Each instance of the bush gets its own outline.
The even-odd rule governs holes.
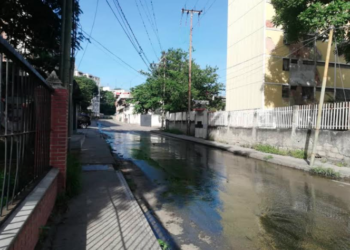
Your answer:
[[[336,179],[340,178],[340,173],[335,171],[332,169],[331,168],[315,167],[310,170],[310,172],[312,175],[316,175],[325,177],[333,179]]]
[[[67,161],[67,180],[66,195],[70,198],[74,197],[80,193],[82,184],[81,175],[82,170],[81,165],[77,157],[71,154],[68,154]]]

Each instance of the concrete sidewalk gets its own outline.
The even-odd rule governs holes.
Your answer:
[[[233,153],[233,154],[256,159],[273,163],[279,165],[289,167],[306,171],[310,171],[310,167],[308,163],[303,159],[294,158],[289,156],[285,156],[266,153],[260,152],[253,149],[232,145],[211,141],[206,140],[185,135],[177,135],[156,130],[152,130],[151,132],[175,138],[189,141],[217,148]],[[341,177],[348,178],[350,177],[350,168],[346,167],[338,167],[329,163],[323,163],[319,161],[315,161],[315,166],[330,168],[340,173]],[[269,156],[273,156],[273,158],[266,158]]]
[[[98,128],[95,124],[88,129],[81,131],[87,135],[81,153],[81,160],[83,164],[83,172],[82,177],[83,185],[81,194],[70,202],[69,206],[69,210],[65,215],[63,222],[58,226],[52,249],[56,250],[115,249],[135,250],[138,249],[160,249],[158,242],[138,204],[134,198],[124,178],[120,172],[114,170],[112,166],[115,162],[113,157],[107,144],[99,132]]]

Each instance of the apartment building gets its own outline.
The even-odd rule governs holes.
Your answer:
[[[239,110],[260,108],[264,109],[294,105],[299,105],[317,102],[320,95],[320,90],[324,69],[327,43],[315,40],[313,35],[307,36],[304,41],[296,44],[291,44],[286,40],[282,29],[273,25],[272,21],[275,11],[269,0],[228,0],[228,32],[227,57],[226,106],[226,110]],[[326,101],[350,101],[350,67],[341,56],[337,57],[332,52],[330,62],[326,93]],[[335,61],[339,62],[336,68]]]

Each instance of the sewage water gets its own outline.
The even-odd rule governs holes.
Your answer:
[[[350,187],[348,183],[338,182],[309,175],[308,173],[238,156],[210,147],[148,133],[125,132],[106,132],[109,136],[109,141],[116,152],[124,158],[133,161],[156,186],[162,187],[159,197],[163,208],[177,216],[181,230],[172,236],[178,245],[193,243],[194,249],[203,249],[270,250],[274,249],[289,250],[350,250]]]

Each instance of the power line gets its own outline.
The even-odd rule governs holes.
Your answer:
[[[140,50],[140,53],[141,55],[142,53],[149,65],[151,64],[143,50],[131,27],[127,19],[119,2],[119,0],[115,0],[117,3],[120,11],[121,11],[123,19],[126,21],[127,25],[129,28],[132,34],[132,35],[136,42]]]
[[[155,25],[157,33],[157,38],[159,39],[159,43],[162,51],[163,51],[160,41],[159,36],[159,32],[157,22],[154,8],[153,1],[151,0],[150,3],[151,1],[151,6],[152,10],[155,23]]]
[[[158,33],[154,23],[153,24],[151,16],[147,13],[147,11],[142,2],[142,0],[139,0],[139,1],[147,19],[150,24],[153,31],[157,39],[159,47],[160,47],[160,48],[162,52],[162,47]]]
[[[126,29],[123,25],[114,11],[108,0],[106,0],[107,3],[109,7],[113,13],[118,22],[122,28],[124,32],[128,38],[130,42],[133,46],[136,51],[139,55],[142,60],[146,66],[149,71],[149,64],[151,63],[147,64],[147,63],[143,57],[143,53],[144,54],[140,46],[140,48],[141,50],[139,51],[135,43],[132,39],[131,37],[126,30]]]
[[[202,18],[207,14],[212,7],[216,2],[218,0],[214,0],[207,10],[206,9],[202,15]],[[194,26],[195,28],[199,23],[199,22]],[[206,4],[210,2],[208,0],[208,2]]]
[[[97,14],[99,4],[99,0],[97,0],[97,1],[94,17],[92,26],[90,32],[89,37],[90,39],[94,28]],[[84,50],[82,57],[80,60],[79,64],[78,65],[78,69],[79,69],[84,57],[88,47],[89,43],[87,43]]]
[[[222,69],[219,71],[226,70],[227,70],[238,66],[242,64],[257,58],[266,54],[263,53],[261,54],[260,54],[244,61],[231,66],[224,69]],[[286,49],[286,45],[282,45],[278,47],[273,49],[273,51],[274,53],[279,50],[282,49]],[[303,43],[313,40],[311,41],[314,41],[315,37],[318,37],[316,36],[308,39],[303,40],[298,43]],[[304,44],[303,48],[306,45]],[[305,44],[308,45],[309,43]],[[253,65],[256,64],[255,62]],[[230,75],[232,73],[231,71]]]
[[[159,57],[158,57],[155,49],[149,34],[147,27],[145,23],[142,15],[138,4],[137,1],[138,0],[135,0],[136,5],[138,10],[138,12],[140,16],[144,27],[150,43],[153,51],[158,61],[159,61]]]
[[[97,43],[98,44],[109,53],[115,57],[119,60],[124,64],[136,72],[140,74],[140,72],[133,67],[128,63],[118,56],[111,51],[105,46],[101,43],[91,36],[90,35],[90,39]],[[82,33],[89,34],[86,31],[82,30],[84,32]]]
[[[295,50],[287,55],[283,56],[283,57],[271,63],[274,64],[278,62],[281,61],[287,57],[288,57],[297,51],[308,45],[309,43],[313,42],[313,40],[309,42],[296,50]],[[260,66],[255,68],[239,75],[232,77],[226,80],[226,82],[229,80],[231,80],[235,78],[240,77],[240,76],[245,75],[254,71],[262,68],[264,66],[262,65]],[[230,90],[235,88],[230,88],[232,89],[227,89]],[[316,35],[315,37],[317,37]]]
[[[199,1],[200,0],[197,0],[195,3],[195,4],[193,8],[194,9],[195,9],[197,4]]]

